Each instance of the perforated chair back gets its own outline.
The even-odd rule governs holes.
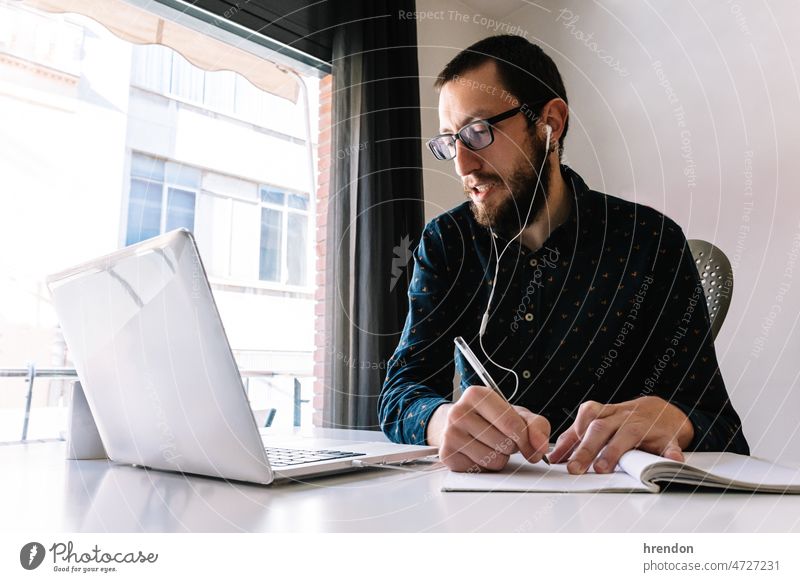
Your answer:
[[[730,262],[723,251],[709,242],[701,240],[688,240],[688,244],[701,279],[710,318],[713,337],[715,338],[721,328],[729,308],[733,290],[733,272]]]

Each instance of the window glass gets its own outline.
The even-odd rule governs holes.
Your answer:
[[[162,184],[132,178],[131,183],[128,213],[126,240],[125,244],[129,245],[157,236],[160,232],[162,193]]]
[[[279,205],[285,205],[285,195],[282,191],[272,188],[266,187],[262,187],[261,192],[261,198],[262,202],[266,202]]]
[[[308,218],[304,215],[293,213],[289,213],[288,220],[287,260],[288,276],[287,282],[292,285],[306,285],[307,230]]]
[[[280,259],[282,220],[281,222],[282,212],[268,208],[262,208],[261,213],[261,229],[260,260],[259,279],[266,281],[280,281]]]
[[[178,228],[185,228],[191,231],[195,230],[194,229],[195,199],[195,193],[175,188],[168,188],[168,197],[166,223],[165,231],[169,231]]]
[[[131,157],[131,176],[134,177],[144,178],[148,180],[163,182],[165,177],[165,165],[164,161],[152,157],[137,153],[133,153]]]
[[[309,203],[309,199],[307,194],[298,194],[290,193],[288,196],[288,205],[293,208],[307,210]]]

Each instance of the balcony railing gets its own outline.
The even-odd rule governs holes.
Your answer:
[[[72,368],[40,368],[31,364],[24,368],[0,368],[0,378],[24,378],[27,386],[21,442],[27,441],[29,423],[33,397],[34,382],[38,378],[45,378],[63,380],[78,379],[76,370]],[[301,422],[302,405],[311,401],[302,398],[299,378],[307,375],[303,373],[294,374],[285,372],[277,372],[265,370],[252,370],[240,369],[239,372],[245,383],[245,389],[249,392],[249,382],[251,378],[293,377],[293,426],[299,427]],[[264,426],[269,427],[272,423],[277,412],[275,408],[268,409]]]

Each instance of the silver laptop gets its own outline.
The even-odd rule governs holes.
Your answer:
[[[436,448],[388,443],[294,437],[279,441],[262,434],[254,418],[236,362],[230,348],[195,241],[189,231],[181,228],[53,275],[47,279],[61,327],[98,430],[109,458],[119,463],[266,484],[281,479],[304,478],[372,465],[407,461],[436,454]],[[264,329],[264,333],[282,333],[277,329]]]

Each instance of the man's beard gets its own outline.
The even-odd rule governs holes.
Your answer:
[[[542,153],[538,143],[534,143],[528,154],[528,158],[522,161],[505,182],[498,175],[489,173],[479,173],[474,175],[478,182],[491,182],[510,191],[510,195],[506,193],[493,194],[504,198],[492,204],[470,202],[470,207],[477,222],[484,227],[491,227],[497,234],[509,239],[531,224],[547,203],[551,165],[549,157],[545,162],[538,188],[536,188],[539,170],[542,163]],[[471,191],[466,191],[468,198]]]

